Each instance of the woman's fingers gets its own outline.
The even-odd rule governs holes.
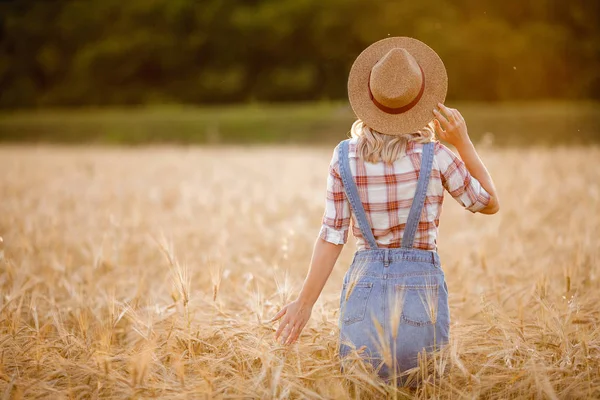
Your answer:
[[[435,116],[439,119],[443,126],[444,123],[448,123],[449,121],[446,116],[436,109],[433,109],[433,112]]]
[[[465,122],[463,117],[461,113],[456,109],[447,107],[439,102],[438,106],[443,113],[440,112],[434,109],[434,114],[440,123],[442,127],[446,134],[453,132],[457,129],[461,129]]]
[[[450,126],[450,123],[446,117],[437,110],[434,109],[433,112],[436,118],[441,126],[444,130],[448,130]]]
[[[285,345],[290,344],[296,339],[298,335],[301,330],[298,323],[296,323],[291,327],[286,340],[284,342]]]
[[[288,322],[285,327],[282,331],[281,338],[280,336],[279,341],[281,344],[285,344],[286,341],[289,336],[290,332],[292,329],[293,328],[291,323]]]
[[[280,323],[275,335],[275,341],[285,345],[292,343],[298,338],[303,328],[310,316],[310,310],[294,301],[288,304],[270,320],[273,321],[284,316]]]
[[[289,323],[289,318],[285,317],[280,323],[280,324],[275,334],[275,339],[276,341]]]
[[[454,116],[455,120],[461,122],[459,121],[464,121],[464,119],[460,112],[456,109],[451,109],[451,111]]]
[[[292,339],[296,334],[298,330],[297,325],[294,325],[290,324],[290,328],[286,333],[283,338],[282,343],[285,345],[290,344],[292,341]]]
[[[280,318],[285,314],[287,307],[288,306],[284,306],[276,315],[269,320],[269,322],[273,322]]]
[[[290,344],[295,342],[298,338],[300,334],[305,326],[307,321],[304,321],[300,326],[299,328],[295,329],[295,330],[288,343]]]
[[[298,336],[302,329],[303,328],[299,328],[299,324],[290,322],[286,327],[283,332],[280,343],[284,345],[287,345],[292,343]]]
[[[468,134],[465,120],[461,113],[456,109],[447,107],[439,102],[438,105],[439,109],[444,112],[444,114],[434,109],[433,112],[436,118],[434,120],[434,126],[439,138],[446,141],[455,146],[468,138]]]
[[[437,118],[433,120],[435,129],[438,135],[442,138],[444,137],[446,133],[442,127],[439,120]]]
[[[443,110],[446,115],[448,115],[448,120],[451,122],[460,122],[464,121],[464,119],[462,115],[457,109],[453,108],[446,107],[446,106],[440,103],[438,103],[439,106],[441,110]]]
[[[438,103],[438,106],[443,113],[447,118],[447,119],[450,123],[454,118],[453,109],[447,107],[443,104],[442,103]]]

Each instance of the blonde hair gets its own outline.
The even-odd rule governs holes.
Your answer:
[[[359,157],[366,161],[374,163],[381,161],[388,163],[392,163],[405,152],[408,141],[414,141],[418,143],[427,143],[435,140],[435,129],[432,120],[424,127],[416,132],[407,134],[395,135],[387,135],[374,130],[367,126],[361,119],[357,119],[353,124],[351,130],[351,136],[358,139],[356,152]]]

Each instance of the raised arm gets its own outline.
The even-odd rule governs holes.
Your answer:
[[[476,211],[485,214],[493,214],[499,211],[500,204],[496,189],[491,176],[479,156],[468,134],[466,123],[464,119],[458,110],[447,107],[440,103],[438,105],[442,112],[435,109],[432,111],[436,118],[434,120],[436,131],[440,139],[444,140],[456,147],[462,160],[470,173],[481,185],[490,196],[490,201],[486,206]]]

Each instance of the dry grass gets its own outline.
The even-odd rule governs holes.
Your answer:
[[[447,198],[441,222],[439,246],[450,294],[452,344],[421,370],[426,382],[413,394],[384,385],[358,364],[341,377],[336,359],[340,288],[354,249],[352,241],[343,252],[298,343],[285,348],[272,340],[276,324],[265,323],[285,303],[296,296],[305,275],[323,210],[326,168],[333,149],[267,148],[188,149],[174,148],[119,149],[40,147],[0,147],[0,234],[4,239],[4,252],[0,267],[0,398],[344,398],[415,397],[424,398],[600,398],[600,185],[600,149],[484,150],[484,155],[502,196],[502,212],[494,216],[472,215]]]

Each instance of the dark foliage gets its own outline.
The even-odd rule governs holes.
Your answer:
[[[575,99],[600,97],[600,3],[596,0],[569,1],[551,0],[522,1],[466,0],[445,1],[421,0],[370,1],[366,0],[60,0],[5,0],[0,2],[0,107],[9,108],[52,106],[110,105],[173,103],[214,103],[338,99],[346,98],[347,73],[353,60],[363,48],[372,42],[388,36],[413,36],[426,42],[440,54],[449,69],[449,99],[489,101],[552,98]]]

